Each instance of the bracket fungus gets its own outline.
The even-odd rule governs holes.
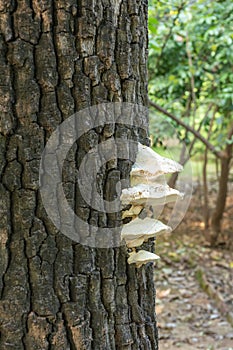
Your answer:
[[[135,163],[130,174],[131,183],[131,187],[123,189],[121,196],[122,205],[128,209],[123,211],[122,218],[130,218],[134,220],[124,225],[121,234],[121,239],[125,240],[127,247],[133,249],[129,254],[128,263],[131,264],[135,263],[138,268],[147,263],[159,259],[159,258],[156,254],[143,250],[136,251],[136,247],[140,246],[150,238],[154,238],[158,232],[170,232],[172,229],[156,219],[150,218],[149,213],[145,219],[138,218],[143,209],[171,202],[183,197],[183,195],[178,190],[170,188],[168,185],[161,182],[161,175],[169,174],[181,171],[183,168],[180,164],[170,159],[161,156],[148,147],[140,144],[138,146],[138,152]],[[127,208],[131,205],[129,209]]]
[[[122,218],[122,219],[129,218],[134,218],[138,216],[140,214],[144,207],[142,206],[144,205],[131,205],[131,207],[127,210],[123,211]]]
[[[124,239],[128,248],[132,248],[140,246],[150,238],[154,237],[159,233],[163,233],[170,232],[171,230],[172,229],[161,222],[155,219],[150,218],[146,217],[148,218],[142,219],[138,218],[123,226],[123,228],[121,234],[121,238]]]
[[[149,262],[153,262],[161,258],[159,256],[155,254],[144,250],[141,250],[137,252],[134,251],[130,253],[129,254],[128,263],[131,264],[135,263],[137,268],[139,268],[143,265]]]
[[[149,184],[153,184],[156,180],[156,178],[158,182],[158,177],[162,175],[169,174],[182,171],[183,167],[178,163],[168,158],[163,157],[158,154],[148,147],[140,144],[138,146],[138,151],[135,164],[134,165],[131,172],[131,186],[144,183]]]
[[[121,196],[121,200],[123,205],[129,204],[138,205],[144,205],[148,204],[154,206],[171,202],[175,201],[178,198],[184,196],[178,190],[171,188],[167,185],[163,185],[154,183],[156,184],[139,184],[133,187],[128,188],[123,190]]]

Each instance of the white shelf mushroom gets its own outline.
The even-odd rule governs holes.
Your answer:
[[[170,232],[171,228],[165,225],[160,221],[147,217],[144,219],[136,218],[144,208],[148,209],[150,206],[155,207],[159,205],[175,201],[184,195],[175,189],[170,188],[167,184],[164,184],[161,175],[179,172],[184,168],[181,165],[174,161],[161,156],[148,147],[140,144],[138,146],[138,152],[135,164],[132,169],[131,174],[131,187],[123,190],[121,196],[122,206],[131,204],[131,208],[127,210],[123,211],[123,219],[129,217],[134,218],[131,222],[123,226],[121,238],[125,240],[127,247],[132,249],[132,253],[129,253],[128,263],[131,264],[135,263],[138,268],[147,263],[159,259],[159,258],[156,254],[143,250],[136,252],[136,247],[140,246],[151,237],[155,237],[158,232]]]
[[[121,234],[121,238],[124,239],[128,248],[132,248],[140,246],[150,238],[155,237],[157,233],[162,233],[171,232],[171,228],[158,220],[150,218],[146,217],[148,218],[142,219],[138,218],[123,226],[123,228]]]
[[[129,254],[128,262],[129,264],[133,264],[135,263],[137,268],[139,268],[143,265],[149,262],[153,262],[161,258],[155,254],[144,250],[141,250],[137,252],[134,251],[130,253]]]
[[[170,159],[161,156],[154,151],[150,148],[139,143],[138,148],[138,152],[135,163],[131,171],[131,186],[144,183],[149,184],[154,183],[156,179],[160,176],[165,174],[169,174],[182,171],[183,167],[178,163]]]
[[[126,210],[122,213],[122,219],[129,218],[134,218],[138,216],[143,209],[144,208],[143,205],[138,205],[134,206],[131,206],[130,209]]]
[[[172,202],[177,200],[177,198],[181,198],[184,196],[178,190],[170,188],[168,185],[156,184],[151,185],[147,184],[139,184],[133,187],[128,188],[123,190],[121,196],[121,200],[123,205],[129,204],[136,205],[144,205],[148,204],[154,206],[167,203]]]

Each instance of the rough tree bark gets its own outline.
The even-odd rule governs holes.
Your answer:
[[[38,189],[38,178],[40,158],[47,139],[60,123],[75,112],[94,104],[123,101],[147,105],[147,0],[101,0],[0,0],[0,196],[0,291],[1,295],[0,310],[0,349],[8,350],[35,349],[79,349],[109,350],[116,349],[157,349],[157,335],[155,313],[155,292],[153,280],[153,268],[150,264],[138,270],[127,264],[127,251],[125,247],[106,249],[94,249],[75,243],[57,231],[45,213]],[[92,221],[98,221],[98,214],[80,205],[75,180],[71,178],[68,164],[62,173],[67,196],[84,216],[88,216]],[[129,178],[130,162],[123,160],[105,168],[104,188],[112,188],[122,175]],[[113,130],[109,127],[103,130],[93,130],[79,142],[79,152],[87,151],[102,137],[111,137],[114,133],[127,134],[125,127]],[[137,139],[146,142],[148,137],[138,130]],[[120,216],[115,215],[104,220],[116,222]],[[72,166],[75,159],[71,157],[67,163]],[[153,242],[148,245],[153,249]],[[145,126],[148,121],[145,115]],[[73,155],[77,152],[74,146]]]

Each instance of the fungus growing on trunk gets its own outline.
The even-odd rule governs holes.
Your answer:
[[[134,218],[138,216],[143,209],[144,208],[143,205],[133,205],[127,210],[123,211],[122,215],[122,219],[129,218]]]
[[[136,247],[140,246],[150,238],[155,237],[157,233],[164,232],[170,232],[171,228],[159,221],[148,217],[150,212],[148,208],[175,201],[184,196],[179,191],[170,187],[162,181],[161,175],[169,174],[180,171],[184,168],[180,164],[170,159],[162,157],[150,148],[139,144],[137,158],[131,172],[131,187],[123,190],[121,196],[122,206],[128,209],[122,211],[122,219],[133,219],[132,221],[124,225],[122,230],[121,237],[126,243],[127,247],[133,249],[129,254],[128,263],[131,264],[135,263],[136,267],[140,267],[148,262],[154,261],[160,258],[156,254],[143,250],[136,252]],[[147,217],[143,219],[138,217],[144,209]]]
[[[150,238],[154,237],[159,233],[163,233],[170,232],[171,230],[172,229],[161,222],[157,220],[150,218],[146,217],[148,218],[142,219],[138,218],[123,226],[123,228],[121,234],[122,239],[124,239],[128,248],[132,248],[140,246]]]
[[[155,254],[144,250],[141,250],[137,252],[134,251],[130,253],[129,254],[128,263],[131,264],[135,263],[136,267],[139,268],[143,265],[149,262],[153,262],[161,258],[159,256]]]
[[[134,165],[131,172],[131,186],[134,186],[138,184],[153,184],[158,177],[162,175],[169,174],[182,171],[183,167],[178,163],[168,158],[163,157],[158,154],[148,147],[140,144],[138,146],[138,151],[135,164]]]
[[[144,205],[150,204],[148,205],[154,206],[171,202],[176,201],[176,199],[184,196],[178,190],[170,188],[168,185],[164,185],[155,183],[153,184],[139,184],[133,187],[131,187],[122,191],[121,200],[123,205],[129,204],[136,205]]]

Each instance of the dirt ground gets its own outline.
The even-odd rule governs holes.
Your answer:
[[[233,253],[230,244],[233,233],[233,196],[229,196],[223,222],[223,234],[219,239],[218,246],[214,249],[209,246],[204,237],[201,200],[201,188],[197,188],[185,218],[178,228],[173,233],[157,237],[156,252],[161,258],[155,266],[155,280],[157,292],[156,310],[159,330],[160,350],[194,350],[198,349],[213,350],[233,350]],[[215,190],[210,196],[210,200],[214,203]]]

